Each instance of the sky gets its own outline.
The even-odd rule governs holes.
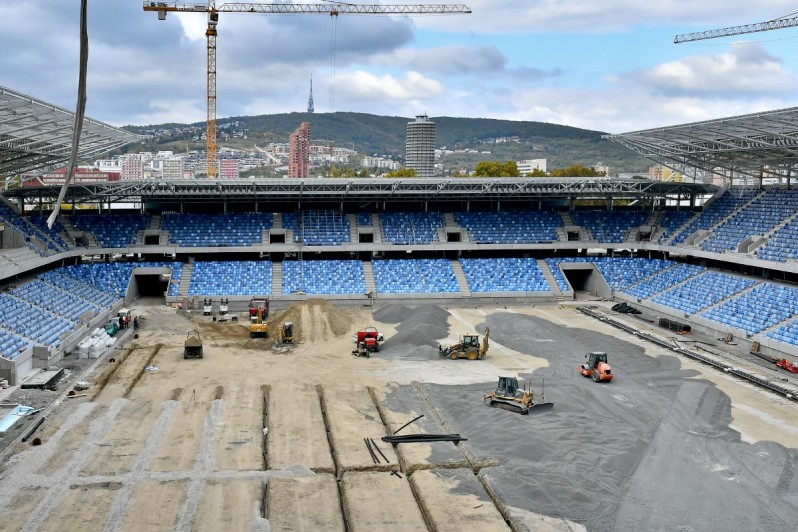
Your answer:
[[[680,45],[672,43],[676,34],[765,21],[793,14],[798,4],[789,0],[659,0],[472,0],[466,3],[474,12],[464,15],[405,17],[342,14],[336,19],[323,15],[220,14],[217,45],[218,117],[306,111],[311,75],[316,112],[358,112],[410,118],[418,114],[547,122],[612,133],[626,132],[796,106],[798,102],[798,27]],[[169,14],[164,22],[142,8],[141,0],[89,0],[88,116],[118,126],[202,122],[206,115],[206,14]],[[73,111],[76,102],[79,41],[79,0],[0,1],[0,84]],[[394,0],[393,4],[423,2]]]

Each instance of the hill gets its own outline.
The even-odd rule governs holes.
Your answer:
[[[446,157],[444,164],[473,167],[480,160],[516,160],[546,158],[549,169],[564,167],[574,164],[595,165],[600,162],[608,165],[617,172],[644,172],[652,163],[616,143],[601,138],[602,132],[546,123],[475,118],[432,117],[437,126],[437,147],[445,147],[450,150],[475,150],[479,153],[457,153]],[[312,138],[314,143],[330,142],[335,146],[352,148],[367,155],[384,155],[401,159],[404,155],[407,118],[344,112],[330,113],[291,113],[268,115],[233,117],[219,120],[220,146],[242,149],[265,145],[270,142],[286,142],[289,135],[305,120],[311,123]],[[155,135],[153,139],[129,147],[127,151],[204,149],[200,136],[206,127],[204,123],[184,124],[168,124],[145,126],[126,126],[130,131]],[[246,130],[246,139],[235,135]]]

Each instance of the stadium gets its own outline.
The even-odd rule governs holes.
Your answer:
[[[67,188],[56,223],[47,227],[61,187],[25,186],[6,189],[1,199],[0,379],[4,381],[0,529],[59,529],[66,519],[79,529],[402,530],[792,530],[798,519],[797,417],[798,377],[785,369],[798,362],[798,193],[790,185],[798,128],[798,110],[792,109],[612,136],[633,150],[667,164],[754,184],[738,186],[609,179],[293,179],[154,181],[73,184]],[[52,136],[71,113],[5,89],[0,128],[0,174],[7,176],[66,162],[72,132]],[[524,417],[483,403],[501,375],[519,376],[555,406],[549,415]],[[86,158],[134,141],[135,135],[87,119],[80,154]],[[483,360],[447,360],[438,351],[465,335],[488,336],[491,350]],[[576,372],[589,352],[608,352],[615,379],[598,385]],[[385,338],[379,351],[351,357],[352,336],[367,326],[376,326]],[[267,338],[247,334],[251,299],[269,299]],[[86,347],[123,308],[141,327],[122,328],[98,349]],[[423,441],[399,445],[379,440],[419,417],[402,432],[419,437],[459,433],[466,441]],[[184,341],[192,329],[202,336],[202,359],[184,360]],[[294,324],[296,341],[280,348],[277,332],[286,320]],[[616,303],[628,303],[638,314],[613,312]],[[20,404],[36,410],[14,424]]]

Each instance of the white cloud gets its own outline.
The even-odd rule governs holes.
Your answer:
[[[444,89],[443,85],[434,79],[428,78],[417,72],[408,71],[398,78],[388,74],[379,76],[358,69],[358,71],[344,73],[336,77],[336,93],[349,98],[364,100],[383,101],[421,100],[431,98],[442,93]]]

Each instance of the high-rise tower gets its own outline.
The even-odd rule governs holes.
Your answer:
[[[308,102],[308,108],[307,112],[310,113],[314,113],[313,91],[312,90],[312,75],[311,73],[310,82],[310,90]]]
[[[430,177],[434,176],[434,151],[436,132],[436,124],[428,119],[427,115],[417,115],[414,122],[408,122],[406,130],[406,158],[405,163],[406,167],[415,169],[418,177]]]
[[[310,122],[302,122],[299,128],[289,136],[289,165],[288,178],[309,178],[310,133]]]

